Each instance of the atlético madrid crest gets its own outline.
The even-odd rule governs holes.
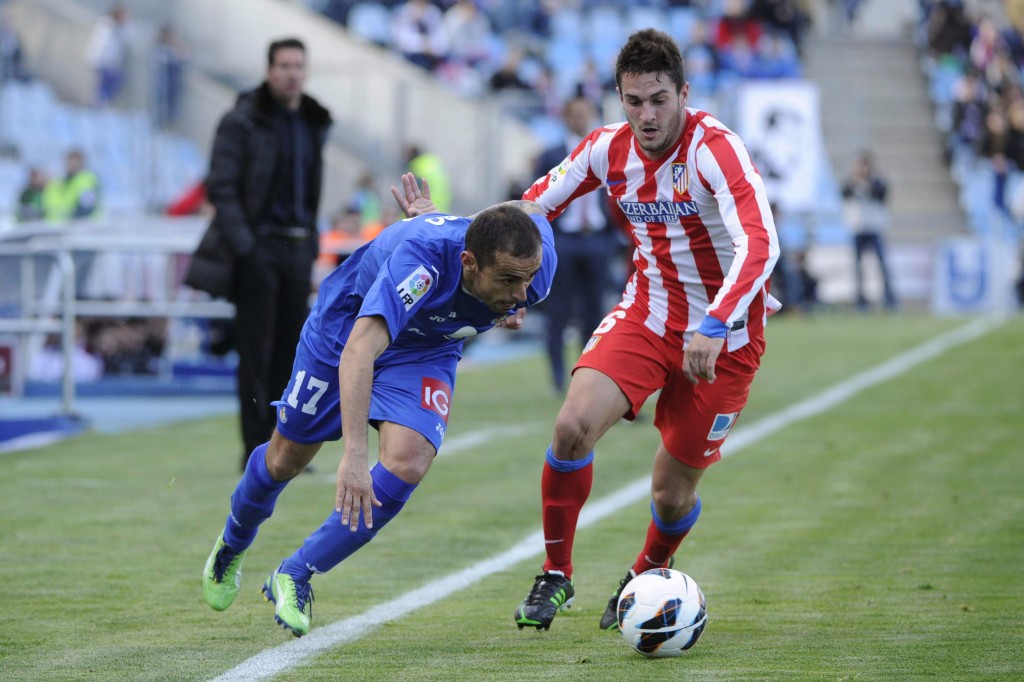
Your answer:
[[[673,185],[676,193],[682,195],[686,194],[688,187],[687,163],[672,163]]]

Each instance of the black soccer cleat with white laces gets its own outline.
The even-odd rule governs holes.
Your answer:
[[[530,592],[516,610],[514,618],[519,628],[528,627],[534,627],[538,630],[547,630],[558,611],[571,607],[574,595],[574,588],[571,580],[558,571],[549,571],[535,578],[535,582]]]
[[[600,621],[600,628],[604,630],[618,631],[619,627],[617,615],[618,605],[618,601],[625,586],[637,575],[631,566],[627,572],[625,577],[620,581],[618,587],[609,600],[606,609],[603,614]],[[674,557],[670,557],[667,568],[672,568],[675,562]]]

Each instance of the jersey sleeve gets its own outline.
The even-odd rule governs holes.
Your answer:
[[[557,256],[554,241],[553,231],[550,222],[542,215],[530,215],[542,235],[542,259],[541,266],[530,285],[528,293],[527,306],[532,306],[542,301],[549,295],[557,265]]]
[[[538,202],[547,212],[547,219],[552,220],[559,216],[573,200],[590,192],[599,187],[602,183],[591,167],[591,153],[593,145],[601,134],[601,128],[594,131],[581,141],[560,164],[538,179],[533,184],[523,195],[523,199]]]
[[[697,171],[704,184],[713,192],[726,228],[731,238],[735,256],[715,299],[710,304],[706,313],[728,326],[743,316],[751,303],[764,287],[779,256],[779,243],[763,180],[753,165],[745,146],[734,133],[713,129],[696,151]]]
[[[381,265],[364,298],[358,317],[379,316],[385,320],[392,341],[398,336],[418,309],[431,299],[438,289],[438,279],[442,270],[440,256],[416,242],[406,241],[399,245],[395,250]]]

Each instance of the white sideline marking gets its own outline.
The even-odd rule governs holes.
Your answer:
[[[514,426],[503,426],[486,428],[468,432],[445,440],[439,452],[438,457],[477,447],[500,437],[513,436],[519,436],[536,431],[542,426],[538,421]]]
[[[310,634],[262,652],[216,678],[213,682],[263,680],[301,664],[304,660],[331,648],[359,639],[385,623],[399,619],[406,614],[434,603],[495,573],[543,553],[544,539],[541,531],[537,531],[507,550],[460,571],[436,580],[358,615],[313,630]],[[901,354],[873,368],[856,375],[790,407],[737,430],[730,437],[721,455],[726,457],[794,423],[822,413],[863,391],[895,377],[958,346],[982,337],[1002,324],[1003,318],[981,318]],[[644,477],[599,500],[588,502],[581,513],[578,528],[582,530],[650,494],[650,478]]]

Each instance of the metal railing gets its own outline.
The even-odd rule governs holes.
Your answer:
[[[59,227],[42,224],[30,224],[0,236],[0,334],[18,334],[24,367],[29,356],[29,338],[52,334],[59,334],[62,361],[61,376],[61,412],[74,414],[75,388],[73,358],[76,340],[76,321],[83,317],[153,317],[213,319],[234,317],[234,305],[222,300],[205,300],[179,283],[180,275],[186,257],[193,253],[206,225],[205,218],[171,218],[140,216],[116,221],[82,221]],[[130,287],[122,287],[118,297],[97,299],[85,297],[84,286],[90,268],[112,268],[115,288],[117,276],[129,274],[129,267],[118,273],[117,268],[133,262],[131,257],[119,262],[102,261],[114,254],[140,255],[157,269],[158,291],[132,292]],[[53,262],[40,268],[40,259]]]

